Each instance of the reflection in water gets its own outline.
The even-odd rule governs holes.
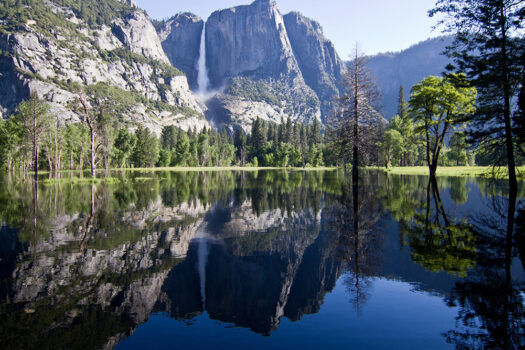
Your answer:
[[[371,281],[369,277],[374,276],[381,261],[378,244],[381,239],[380,230],[377,223],[382,213],[382,208],[375,192],[379,178],[375,176],[368,176],[360,179],[352,179],[345,177],[341,180],[340,193],[334,197],[334,204],[329,210],[331,217],[331,229],[339,235],[337,251],[337,256],[346,266],[348,273],[345,278],[345,283],[355,309],[360,313],[361,306],[365,304],[369,294],[368,290],[371,288]]]
[[[203,305],[206,305],[206,290],[205,292],[206,284],[206,266],[208,261],[209,249],[209,241],[210,237],[205,230],[199,229],[196,234],[194,239],[198,241],[198,269],[200,284],[200,290],[202,302]]]
[[[512,265],[517,253],[514,242],[515,238],[519,239],[520,234],[515,237],[514,230],[516,195],[511,193],[508,197],[494,196],[486,201],[486,212],[473,218],[474,229],[478,238],[478,266],[469,273],[467,278],[457,283],[447,302],[461,307],[457,319],[458,325],[457,329],[449,331],[446,335],[448,341],[455,344],[457,348],[474,348],[518,349],[525,347],[525,325],[524,288],[523,273],[520,279],[512,277]]]
[[[341,276],[351,303],[361,317],[367,316],[367,303],[378,295],[373,286],[379,278],[411,283],[411,289],[438,295],[445,300],[441,308],[458,307],[457,326],[442,336],[455,348],[519,348],[524,346],[524,206],[515,197],[506,195],[504,186],[483,179],[445,178],[430,183],[426,177],[398,176],[374,172],[366,173],[356,183],[340,172],[317,172],[260,171],[256,172],[213,172],[121,173],[117,184],[76,184],[67,181],[45,186],[10,181],[0,186],[0,346],[4,349],[61,348],[110,349],[129,336],[154,313],[161,313],[190,325],[204,317],[269,336],[282,327],[284,318],[294,321],[302,320],[305,315],[321,313],[326,296],[335,288]],[[340,320],[332,319],[319,324],[337,328]],[[410,308],[410,294],[407,290],[403,307]],[[423,328],[425,318],[433,315],[420,315]],[[519,209],[514,223],[514,207]]]

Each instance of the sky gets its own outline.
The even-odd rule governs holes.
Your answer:
[[[291,11],[297,11],[319,22],[323,28],[325,36],[333,42],[340,56],[344,59],[348,58],[356,43],[363,54],[368,55],[390,51],[400,51],[428,38],[440,35],[440,30],[431,30],[437,19],[427,17],[427,11],[435,5],[436,0],[276,0],[281,13],[285,14]],[[249,4],[251,0],[136,0],[137,5],[147,11],[151,18],[156,19],[168,18],[180,12],[191,12],[207,19],[213,11],[240,5]]]

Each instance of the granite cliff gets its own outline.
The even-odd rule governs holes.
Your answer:
[[[319,24],[297,13],[293,13],[283,16],[279,11],[275,2],[267,0],[258,0],[250,5],[240,6],[215,12],[206,20],[205,36],[206,65],[211,88],[216,96],[207,102],[208,118],[218,127],[249,129],[253,120],[258,117],[278,123],[289,117],[293,120],[310,123],[315,119],[324,119],[331,111],[333,98],[340,92],[337,84],[344,66],[335,51],[333,44],[326,39]],[[204,25],[196,15],[180,14],[163,23],[157,28],[167,54],[173,65],[187,74],[192,89],[197,89],[196,72],[200,39]],[[177,56],[177,47],[189,54],[184,57]]]
[[[163,125],[177,125],[184,128],[208,126],[202,110],[189,89],[187,80],[183,73],[172,67],[163,49],[154,27],[144,11],[136,8],[133,2],[118,2],[114,0],[86,1],[80,5],[74,2],[48,0],[34,3],[31,7],[2,8],[0,27],[0,114],[4,119],[14,112],[17,105],[34,91],[51,105],[51,111],[65,122],[79,120],[70,105],[75,103],[80,88],[112,99],[124,105],[125,114],[121,115],[122,122],[131,124],[142,123],[159,134]]]

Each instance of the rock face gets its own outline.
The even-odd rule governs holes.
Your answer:
[[[215,12],[211,15],[206,24],[206,59],[211,87],[215,89],[223,89],[223,93],[219,94],[210,107],[211,115],[217,125],[227,125],[246,128],[256,116],[273,121],[288,117],[301,122],[310,122],[321,117],[319,98],[311,88],[306,84],[291,45],[283,17],[278,10],[275,2],[267,0],[258,0],[251,4]]]
[[[200,45],[201,35],[204,25],[204,21],[199,17],[190,13],[180,13],[163,23],[157,29],[164,50],[172,65],[185,73],[188,79],[189,85],[192,90],[198,89],[197,79],[198,75],[197,64],[200,54]]]
[[[267,0],[259,0],[248,6],[241,6],[213,13],[208,20],[206,36],[207,52],[207,63],[211,87],[217,88],[227,83],[228,79],[242,74],[257,78],[277,78],[281,74],[299,73],[299,68],[295,59],[287,34],[283,19],[274,2]]]
[[[321,107],[323,116],[328,115],[333,107],[332,101],[340,93],[340,81],[342,73],[344,70],[344,63],[339,57],[332,42],[325,38],[320,24],[296,12],[292,12],[284,16],[284,20],[291,45],[305,81],[317,94],[321,102]]]
[[[147,16],[143,11],[138,10],[132,12],[126,17],[123,19],[116,19],[113,24],[112,32],[122,43],[126,47],[132,52],[148,58],[154,59],[164,63],[169,64],[169,61],[163,50],[155,29]]]
[[[75,104],[78,87],[90,91],[103,91],[106,97],[114,100],[124,96],[124,100],[131,101],[126,113],[117,117],[130,126],[139,122],[158,134],[164,125],[176,125],[186,129],[195,126],[199,129],[209,125],[205,119],[202,110],[189,89],[186,77],[171,66],[151,21],[142,10],[131,7],[105,24],[93,24],[76,16],[70,8],[62,7],[50,0],[43,3],[41,11],[61,25],[46,30],[43,23],[37,20],[20,23],[18,27],[5,27],[0,37],[0,83],[2,90],[0,94],[0,115],[5,119],[13,113],[17,105],[33,91],[50,104],[52,113],[65,122],[78,121],[78,117],[71,109],[71,104]],[[35,8],[35,17],[39,14]]]

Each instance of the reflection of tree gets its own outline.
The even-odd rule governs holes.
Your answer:
[[[450,177],[446,179],[448,180],[449,192],[452,199],[457,205],[466,203],[467,202],[470,189],[467,184],[467,177]]]
[[[521,207],[518,213],[516,221],[516,231],[518,235],[516,236],[519,251],[520,259],[523,267],[525,270],[525,202],[523,202]]]
[[[445,334],[449,343],[455,344],[458,349],[480,348],[499,349],[520,349],[525,347],[525,313],[524,300],[522,292],[524,285],[513,280],[511,268],[512,260],[517,253],[513,241],[516,194],[511,193],[508,198],[498,197],[493,197],[490,204],[491,212],[474,219],[478,242],[478,265],[476,269],[470,272],[467,278],[457,283],[448,301],[449,305],[455,305],[461,307],[457,318],[458,328]]]
[[[379,237],[375,226],[381,214],[381,208],[373,190],[378,185],[372,182],[378,178],[368,176],[363,179],[341,180],[341,193],[332,209],[331,225],[333,230],[339,233],[338,257],[347,264],[348,272],[345,282],[348,291],[352,298],[351,302],[358,312],[367,299],[371,283],[368,277],[375,271],[380,262],[378,245]]]
[[[449,217],[441,199],[440,191],[435,178],[428,181],[426,196],[426,201],[420,203],[420,208],[414,212],[413,217],[403,218],[400,222],[400,228],[411,249],[412,259],[427,269],[434,272],[443,271],[461,276],[465,276],[468,270],[476,264],[476,239],[469,224],[465,220],[459,221]]]

